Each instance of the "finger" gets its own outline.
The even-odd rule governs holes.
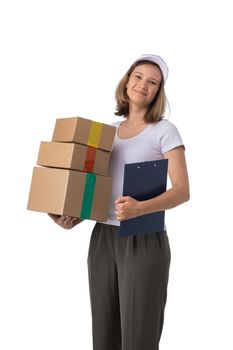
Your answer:
[[[67,222],[67,219],[70,218],[64,215],[63,215],[59,217],[56,222],[59,224],[63,224]]]
[[[53,214],[49,213],[47,213],[48,216],[54,220],[58,219],[60,216],[60,215]]]
[[[63,223],[66,225],[74,226],[76,223],[80,221],[80,219],[75,217],[66,216],[64,219]]]
[[[121,196],[120,198],[119,196],[115,202],[116,203],[123,203],[127,201],[130,197],[128,196]]]
[[[121,211],[124,207],[125,204],[123,203],[118,203],[120,204],[115,204],[115,208],[117,211]]]
[[[79,221],[81,220],[78,218],[72,218],[71,222],[74,223],[78,222]]]
[[[66,216],[64,220],[64,223],[67,224],[71,223],[74,218],[69,216]]]
[[[119,197],[115,200],[115,203],[121,203],[122,202],[124,197],[121,196]]]

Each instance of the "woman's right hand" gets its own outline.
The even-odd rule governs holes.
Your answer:
[[[60,226],[65,229],[70,229],[72,228],[84,220],[84,219],[77,218],[63,215],[57,215],[48,213],[48,215],[54,222]]]

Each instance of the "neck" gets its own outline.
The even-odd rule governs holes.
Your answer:
[[[129,113],[128,118],[127,116],[127,120],[129,124],[129,125],[134,126],[145,124],[146,124],[145,120],[144,119],[145,114],[147,110],[148,109],[143,109],[136,106],[130,106]]]

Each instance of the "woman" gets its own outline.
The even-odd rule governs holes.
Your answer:
[[[113,189],[107,222],[97,222],[91,236],[88,257],[88,267],[93,327],[93,342],[94,350],[155,350],[159,348],[159,342],[162,331],[167,292],[167,287],[170,262],[170,248],[166,228],[160,232],[149,232],[145,234],[119,237],[118,232],[120,221],[143,215],[148,213],[170,209],[184,202],[189,200],[189,187],[183,142],[176,127],[167,120],[163,119],[167,102],[164,87],[168,74],[168,69],[162,58],[156,55],[143,55],[134,62],[120,82],[116,91],[116,115],[125,117],[125,121],[113,123],[117,128],[117,132],[110,160],[109,174],[113,179]],[[122,196],[124,167],[126,163],[147,161],[168,158],[168,172],[171,182],[171,188],[157,197],[143,201],[138,201],[128,196]],[[83,220],[51,215],[55,222],[65,228],[71,228]]]

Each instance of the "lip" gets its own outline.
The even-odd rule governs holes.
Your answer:
[[[142,91],[135,90],[133,91],[143,96],[146,96],[146,93]]]

